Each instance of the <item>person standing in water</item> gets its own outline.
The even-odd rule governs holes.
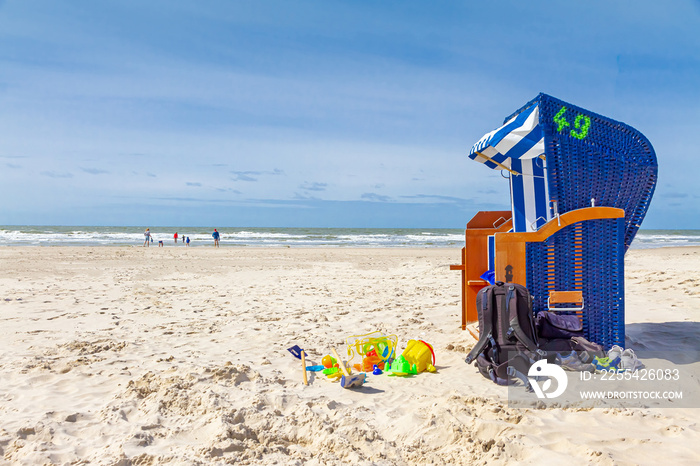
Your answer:
[[[147,228],[144,233],[145,240],[143,246],[146,247],[146,246],[150,247],[151,235],[150,230],[151,229]]]
[[[176,245],[178,241],[178,234],[176,231],[174,235],[174,241]]]
[[[213,239],[214,238],[214,244],[218,249],[219,245],[220,235],[216,228],[212,234]]]

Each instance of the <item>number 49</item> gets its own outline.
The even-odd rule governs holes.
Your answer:
[[[580,114],[576,116],[574,123],[575,129],[570,129],[570,135],[578,139],[583,139],[587,136],[591,123],[590,117]],[[556,131],[561,132],[566,127],[570,126],[570,123],[566,120],[565,115],[567,108],[563,106],[553,119],[558,126]]]

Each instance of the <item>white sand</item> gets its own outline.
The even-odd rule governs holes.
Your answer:
[[[516,409],[507,407],[507,390],[488,381],[462,361],[474,340],[459,328],[459,272],[449,271],[449,264],[460,262],[458,249],[236,249],[168,247],[164,248],[0,247],[0,378],[0,456],[7,464],[218,464],[328,464],[519,463],[542,464],[700,464],[698,409]],[[632,250],[627,255],[627,341],[653,350],[670,346],[697,350],[700,330],[700,248]],[[285,350],[295,344],[305,348],[314,364],[335,345],[343,353],[345,337],[375,330],[398,335],[401,350],[408,339],[418,337],[435,345],[439,372],[409,378],[372,377],[362,390],[349,391],[311,374],[309,386],[301,385],[301,363]],[[667,330],[681,343],[669,341]]]

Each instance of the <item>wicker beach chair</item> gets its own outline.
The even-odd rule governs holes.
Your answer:
[[[469,158],[509,174],[511,193],[511,211],[479,212],[467,225],[461,263],[450,268],[462,271],[462,328],[476,319],[475,296],[479,289],[489,284],[480,277],[492,264],[496,280],[524,284],[533,295],[533,308],[536,313],[548,309],[550,303],[564,304],[564,309],[576,309],[583,321],[586,338],[608,348],[616,344],[624,346],[624,254],[629,247],[648,209],[656,182],[658,169],[655,153],[649,141],[634,128],[541,93],[505,120],[504,125],[487,134],[472,147]],[[569,307],[563,299],[572,299]]]

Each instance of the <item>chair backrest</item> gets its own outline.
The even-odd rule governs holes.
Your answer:
[[[625,124],[570,104],[545,94],[540,95],[506,118],[506,122],[523,112],[530,112],[534,104],[538,107],[539,121],[544,137],[545,165],[540,158],[513,161],[511,168],[522,175],[511,174],[511,198],[515,231],[533,231],[530,226],[536,221],[536,228],[544,224],[539,218],[552,219],[550,200],[556,200],[559,214],[593,205],[615,207],[625,210],[625,227],[624,238],[625,250],[629,247],[648,209],[656,184],[658,173],[658,163],[652,146],[645,136],[635,129]]]

